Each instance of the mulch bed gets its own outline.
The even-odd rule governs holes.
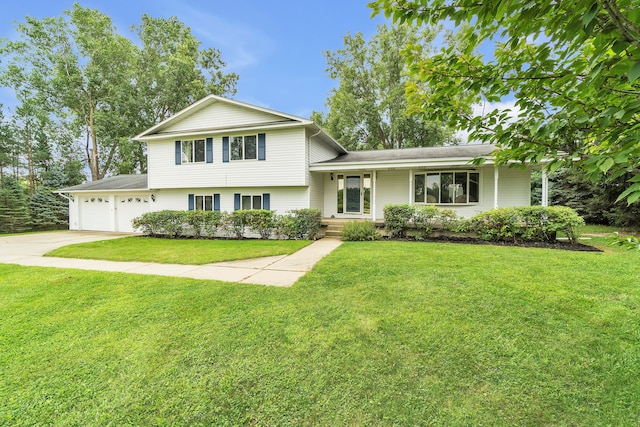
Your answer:
[[[602,250],[592,246],[580,243],[571,243],[567,241],[561,241],[557,240],[553,242],[496,242],[483,240],[471,237],[449,236],[432,236],[421,241],[428,242],[453,243],[473,244],[503,246],[520,247],[541,248],[577,251],[596,252],[602,252]],[[390,239],[388,240],[409,241],[417,241],[411,238],[407,238],[403,239]]]

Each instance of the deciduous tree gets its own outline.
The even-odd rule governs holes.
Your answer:
[[[61,120],[66,115],[73,118],[79,134],[86,136],[85,153],[92,180],[100,179],[110,172],[129,173],[146,170],[144,147],[132,141],[131,137],[209,93],[225,94],[234,92],[237,75],[223,73],[224,63],[220,58],[220,52],[214,49],[201,49],[200,44],[187,27],[176,18],[158,19],[143,16],[141,25],[135,28],[141,39],[141,48],[119,33],[108,16],[95,9],[83,8],[77,3],[61,17],[38,19],[26,17],[25,22],[17,25],[18,39],[0,41],[0,55],[4,56],[0,82],[11,87],[18,93],[29,93],[45,99],[51,113]]]
[[[429,54],[435,31],[427,29],[421,30],[405,25],[388,27],[383,24],[368,42],[362,33],[349,34],[344,37],[344,48],[325,52],[328,66],[327,70],[331,78],[338,81],[338,87],[332,90],[327,100],[329,111],[325,116],[315,112],[312,118],[322,126],[348,149],[382,149],[440,145],[457,142],[450,130],[437,121],[431,121],[421,114],[412,113],[408,108],[405,90],[410,78],[401,51],[407,43],[420,48],[422,54]]]
[[[603,175],[612,180],[630,174],[627,189],[620,195],[630,203],[640,199],[640,14],[637,0],[578,0],[572,1],[524,0],[483,1],[471,0],[378,0],[368,4],[375,14],[382,13],[399,23],[411,23],[417,26],[446,23],[456,25],[466,45],[445,48],[436,55],[424,57],[414,45],[407,48],[411,76],[437,90],[423,91],[420,85],[411,85],[408,90],[413,107],[427,117],[444,120],[452,126],[469,130],[473,139],[496,143],[502,147],[498,160],[504,163],[512,160],[537,162],[546,157],[553,160],[549,166],[552,170],[563,164],[581,168],[595,181]],[[459,91],[467,91],[474,101],[496,102],[514,95],[518,114],[516,119],[509,111],[494,111],[484,116],[472,115],[458,99]],[[493,51],[484,56],[477,52],[494,45]]]

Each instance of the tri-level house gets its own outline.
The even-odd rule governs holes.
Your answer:
[[[382,221],[384,205],[400,203],[425,204],[451,208],[466,217],[497,207],[530,205],[530,168],[511,168],[494,165],[492,154],[496,148],[490,145],[465,145],[442,147],[349,152],[323,130],[310,120],[233,100],[210,95],[133,138],[148,145],[148,174],[123,175],[58,190],[69,198],[69,222],[71,230],[132,231],[131,220],[145,212],[163,210],[209,210],[268,209],[283,213],[293,209],[318,208],[325,218],[363,218]],[[486,158],[482,166],[474,166],[471,161],[479,157]]]

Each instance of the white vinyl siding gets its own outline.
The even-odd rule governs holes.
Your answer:
[[[390,171],[378,171],[376,182],[376,219],[384,219],[384,206],[388,204],[394,204],[409,203],[409,170],[392,170]]]
[[[201,129],[210,129],[228,127],[235,127],[245,125],[252,125],[262,123],[268,123],[278,121],[283,121],[282,117],[252,109],[220,102],[215,103],[199,110],[166,127],[162,127],[161,132],[168,132],[195,131]]]
[[[413,190],[410,185],[410,173],[416,174],[417,170],[402,169],[400,170],[381,170],[377,172],[375,195],[376,220],[384,219],[384,206],[390,204],[410,203],[410,194]],[[501,167],[499,173],[499,207],[529,206],[530,202],[530,170]],[[479,202],[466,205],[439,205],[440,207],[453,209],[462,217],[471,217],[479,213],[493,208],[494,194],[494,166],[486,166],[475,170],[479,173]],[[350,217],[346,214],[337,214],[337,177],[340,173],[334,171],[334,180],[330,180],[330,173],[324,173],[324,202],[323,217],[334,215],[341,217]],[[356,217],[370,217],[370,215],[357,215]]]
[[[317,138],[311,138],[309,144],[309,161],[311,164],[324,161],[331,160],[335,158],[340,154],[334,149],[323,143]]]
[[[306,174],[304,128],[292,128],[266,131],[266,161],[242,161],[222,162],[222,137],[227,136],[232,140],[234,136],[243,136],[245,133],[228,133],[210,136],[213,140],[213,163],[200,163],[192,164],[187,168],[175,164],[175,144],[174,140],[155,141],[148,144],[148,163],[149,185],[150,189],[169,188],[242,187],[251,186],[292,186],[307,185]]]
[[[531,169],[524,170],[517,168],[508,168],[502,167],[499,171],[499,187],[498,191],[499,199],[499,207],[507,207],[526,206],[530,205],[531,193]],[[493,174],[493,167],[489,168],[485,168],[485,181],[489,181],[491,188],[491,204],[493,201],[493,185],[494,181]]]
[[[234,195],[238,193],[244,195],[262,195],[266,193],[270,194],[270,210],[276,211],[277,213],[282,214],[294,209],[309,208],[308,187],[233,187],[231,188],[203,188],[169,189],[154,191],[156,201],[153,205],[153,211],[166,210],[188,210],[188,194],[220,194],[220,211],[234,212]]]
[[[324,196],[324,177],[329,173],[311,173],[310,176],[309,194],[310,202],[310,207],[315,209],[319,209],[324,217],[324,208],[323,204]]]

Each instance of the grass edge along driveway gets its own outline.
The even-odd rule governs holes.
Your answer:
[[[133,236],[111,240],[106,240],[68,245],[49,252],[45,256],[116,261],[134,261],[173,264],[200,265],[218,262],[291,254],[312,243],[308,240],[259,240],[255,239],[235,240],[168,239]]]
[[[160,277],[0,265],[0,402],[0,424],[17,425],[41,424],[228,425],[248,424],[267,425],[635,425],[640,424],[640,298],[638,253],[629,250],[594,253],[473,245],[397,242],[346,243],[321,261],[293,287],[286,289]]]

